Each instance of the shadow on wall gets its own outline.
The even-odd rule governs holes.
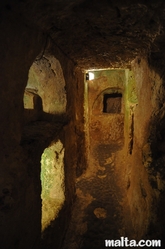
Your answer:
[[[64,124],[68,122],[68,118],[67,118],[65,113],[53,114],[44,112],[43,110],[43,106],[42,99],[39,95],[33,92],[32,89],[28,89],[28,87],[25,91],[24,96],[24,125],[25,125],[31,122],[38,121],[57,122],[64,123]]]

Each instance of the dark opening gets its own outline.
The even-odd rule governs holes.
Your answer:
[[[86,73],[86,80],[89,80],[89,73]]]
[[[103,101],[103,112],[106,113],[121,113],[121,104],[122,94],[120,93],[113,93],[111,94],[104,94]]]

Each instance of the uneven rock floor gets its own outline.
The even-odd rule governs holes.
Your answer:
[[[116,151],[120,150],[120,145],[98,144],[95,143],[90,150],[89,157],[89,166],[85,174],[78,179],[77,184],[77,198],[73,209],[71,223],[65,239],[63,249],[101,249],[105,248],[105,239],[120,239],[121,236],[125,236],[125,229],[123,221],[123,193],[119,181],[115,163],[116,155]]]

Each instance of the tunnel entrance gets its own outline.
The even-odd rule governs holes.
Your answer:
[[[64,136],[64,124],[66,124],[66,120],[65,116],[66,112],[66,98],[65,81],[62,69],[59,61],[52,55],[48,54],[44,54],[42,58],[34,61],[29,71],[27,86],[26,86],[23,98],[24,108],[24,126],[23,143],[28,145],[30,149],[29,150],[31,160],[35,166],[31,174],[33,179],[33,173],[38,180],[38,187],[33,189],[37,197],[34,203],[36,211],[38,214],[38,223],[40,223],[40,231],[43,244],[45,243],[49,236],[50,231],[53,227],[65,202],[65,183],[64,160],[65,153]],[[36,164],[35,158],[39,158]],[[33,168],[30,165],[29,168]]]
[[[127,141],[125,135],[130,124],[129,123],[127,113],[129,112],[130,104],[128,98],[128,93],[127,88],[129,84],[128,77],[129,70],[125,69],[105,69],[99,70],[86,71],[84,75],[84,101],[85,139],[87,154],[87,167],[85,172],[77,179],[76,186],[76,194],[77,198],[74,207],[71,224],[65,242],[63,249],[71,248],[78,249],[90,249],[94,247],[97,249],[104,248],[104,238],[112,239],[119,238],[124,232],[125,213],[128,211],[128,204],[122,205],[125,193],[124,182],[120,177],[124,172],[124,163],[121,159],[121,155],[123,148],[127,147]],[[126,218],[127,222],[130,220]]]

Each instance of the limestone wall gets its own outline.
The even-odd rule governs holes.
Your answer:
[[[47,246],[47,240],[59,246],[65,231],[66,226],[69,221],[69,214],[74,197],[74,184],[77,161],[77,153],[78,149],[77,142],[77,138],[81,140],[82,134],[79,138],[79,134],[78,122],[76,119],[75,109],[78,102],[77,96],[73,94],[72,88],[77,88],[77,77],[74,73],[74,66],[58,49],[54,49],[53,56],[59,60],[64,72],[64,78],[58,78],[64,80],[67,84],[68,100],[66,108],[66,100],[64,96],[64,82],[58,82],[63,88],[63,93],[55,90],[50,92],[54,98],[58,103],[63,99],[63,108],[54,102],[54,106],[58,106],[56,114],[60,110],[64,115],[65,109],[68,114],[64,117],[56,116],[54,125],[43,122],[25,125],[24,118],[24,113],[23,98],[28,79],[29,70],[36,57],[42,53],[45,42],[45,36],[33,27],[26,25],[24,21],[18,16],[6,12],[6,16],[2,21],[0,25],[1,35],[0,47],[1,61],[0,65],[1,77],[1,90],[0,94],[1,108],[1,145],[0,156],[1,160],[0,175],[0,247],[7,249],[12,248],[26,249],[27,248],[40,248],[41,228],[41,182],[40,178],[41,168],[41,156],[45,148],[47,148],[55,138],[62,136],[62,141],[66,151],[64,160],[65,164],[65,198],[65,204],[64,209],[53,226],[53,229],[48,229],[45,235],[42,247]],[[31,121],[43,120],[38,116],[39,112],[36,112],[34,120],[32,116]],[[57,75],[62,73],[56,64]],[[54,110],[43,110],[48,111],[50,115],[54,115]],[[81,112],[78,110],[78,118],[82,117]],[[45,121],[52,121],[47,115]],[[63,125],[65,125],[66,132],[61,132],[63,129]],[[60,224],[61,230],[57,229]],[[58,120],[60,124],[55,125]],[[52,97],[48,102],[52,102]]]
[[[160,111],[159,107],[162,103],[164,94],[162,90],[162,80],[156,72],[150,68],[146,59],[136,58],[132,63],[131,68],[133,73],[134,81],[135,82],[133,91],[136,96],[135,101],[131,102],[130,108],[133,105],[131,112],[133,114],[132,141],[132,150],[130,155],[130,143],[129,139],[130,135],[128,131],[127,135],[128,143],[125,144],[124,152],[121,157],[124,164],[125,171],[123,171],[123,178],[125,178],[125,185],[127,189],[127,195],[130,208],[130,213],[133,225],[135,235],[138,239],[145,236],[149,238],[156,238],[162,236],[160,231],[162,226],[157,219],[157,208],[159,205],[159,199],[163,193],[160,192],[164,190],[163,175],[160,178],[160,173],[155,160],[159,156],[154,147],[158,145],[155,138],[155,133],[156,125],[155,121],[156,115],[158,124],[161,121],[160,116]],[[131,120],[128,119],[128,128]]]

